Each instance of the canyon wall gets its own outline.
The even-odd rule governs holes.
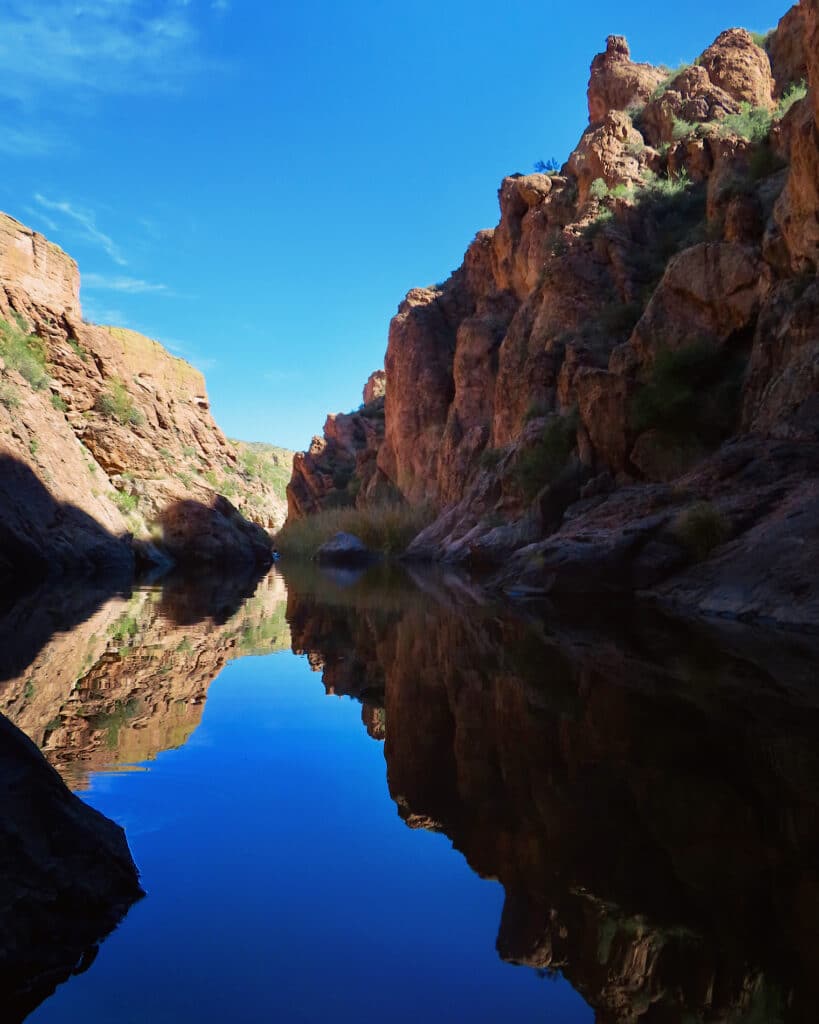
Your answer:
[[[365,508],[387,499],[430,504],[439,514],[408,550],[420,557],[502,566],[499,583],[536,593],[595,588],[651,590],[681,609],[774,619],[800,626],[819,622],[819,590],[806,566],[819,557],[819,133],[817,3],[802,0],[764,41],[739,28],[724,31],[691,65],[672,71],[633,61],[626,40],[614,35],[593,62],[588,92],[589,124],[561,171],[507,176],[500,186],[500,224],[475,236],[459,269],[440,286],[411,289],[390,326],[385,365],[384,431],[364,488],[349,474],[338,482]],[[316,451],[297,463],[292,491],[318,493]],[[290,501],[294,518],[344,498],[325,472],[320,502]],[[333,423],[322,443],[332,446]]]
[[[0,215],[0,571],[69,568],[127,569],[133,557],[129,535],[141,539],[143,550],[182,560],[240,562],[263,556],[270,546],[265,530],[279,526],[284,518],[284,502],[271,483],[264,458],[239,453],[212,420],[203,374],[152,340],[129,330],[91,325],[82,320],[79,297],[80,276],[76,263],[56,246],[6,215]]]

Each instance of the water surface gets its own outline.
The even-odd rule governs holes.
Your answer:
[[[15,627],[0,704],[89,803],[124,826],[147,892],[83,973],[67,981],[28,1018],[34,1022],[322,1021],[328,1018],[362,1021],[776,1021],[813,1019],[819,948],[819,702],[815,694],[816,650],[807,638],[676,626],[645,612],[521,610],[495,604],[461,578],[385,573],[324,575],[286,569],[257,583],[176,582],[96,601],[39,595],[37,615],[20,606],[6,623]],[[65,607],[84,609],[62,623]]]

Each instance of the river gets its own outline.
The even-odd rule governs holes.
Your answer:
[[[256,581],[178,580],[115,593],[76,587],[37,592],[5,612],[0,710],[28,734],[81,798],[124,827],[146,894],[73,975],[27,1017],[33,1024],[293,1021],[422,1022],[767,1022],[812,1020],[819,986],[819,703],[816,639],[725,624],[682,626],[640,606],[522,607],[496,601],[461,576],[375,568],[364,575],[285,566]]]

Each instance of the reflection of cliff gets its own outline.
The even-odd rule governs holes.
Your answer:
[[[328,620],[291,586],[288,613],[295,646],[325,665],[325,683],[337,691],[342,636],[354,645],[344,662],[355,665],[356,679],[344,692],[377,698],[363,715],[372,735],[384,735],[389,789],[407,825],[443,829],[479,874],[499,879],[507,894],[497,942],[501,957],[542,969],[560,969],[596,1009],[599,1022],[813,1020],[819,974],[819,697],[810,691],[817,653],[793,638],[678,634],[662,622],[627,619],[605,631],[520,621],[487,608],[447,609],[415,600],[402,614],[356,609],[353,592]]]
[[[69,633],[55,632],[26,669],[0,685],[0,709],[40,746],[48,759],[75,788],[85,788],[89,772],[153,759],[161,751],[182,746],[200,723],[209,684],[229,660],[245,654],[269,652],[289,646],[289,635],[284,615],[285,592],[281,579],[274,574],[264,578],[243,602],[244,593],[234,593],[230,580],[171,581],[162,588],[137,590],[131,596],[112,599]],[[37,592],[15,607],[7,626],[18,630],[49,595]],[[73,591],[59,596],[68,605],[83,598]]]

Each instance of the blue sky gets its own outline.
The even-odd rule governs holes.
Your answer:
[[[696,55],[724,28],[736,25],[762,30],[774,25],[787,6],[765,0],[728,0],[659,6],[653,0],[579,5],[442,0],[287,3],[244,0],[5,0],[0,18],[0,155],[3,161],[0,208],[49,236],[78,260],[84,278],[82,297],[87,319],[132,327],[159,339],[205,371],[216,418],[229,435],[304,448],[328,412],[355,408],[368,372],[382,365],[389,320],[407,289],[441,280],[458,264],[474,232],[497,221],[496,189],[504,174],[530,170],[537,159],[565,159],[586,123],[585,94],[589,61],[611,31],[629,36],[634,59],[675,65]]]

